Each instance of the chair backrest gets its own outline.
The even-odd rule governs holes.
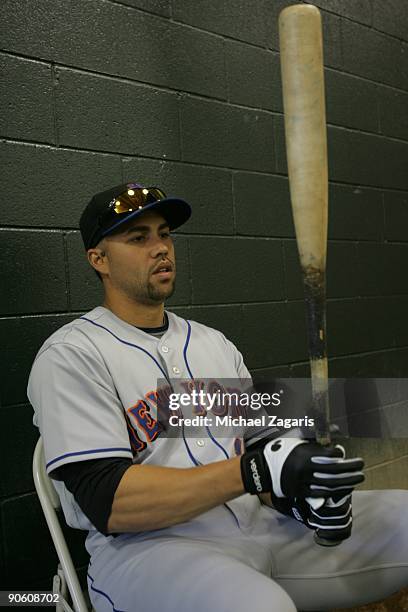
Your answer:
[[[64,576],[66,580],[72,601],[75,612],[89,612],[80,585],[78,578],[56,511],[60,506],[60,502],[59,497],[46,471],[42,438],[40,437],[36,445],[33,458],[33,476],[35,486],[42,508],[59,560]]]

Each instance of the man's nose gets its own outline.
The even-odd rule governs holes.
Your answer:
[[[161,256],[165,256],[167,255],[169,251],[168,247],[163,241],[161,238],[158,238],[155,244],[152,249],[152,255],[155,257]]]

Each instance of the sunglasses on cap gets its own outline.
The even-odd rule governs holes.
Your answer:
[[[113,198],[109,204],[107,209],[98,217],[99,226],[102,231],[101,233],[102,237],[109,233],[118,225],[126,219],[120,219],[120,215],[127,213],[133,213],[144,208],[149,205],[166,198],[166,194],[160,189],[155,187],[140,187],[136,186],[128,186],[127,190]],[[119,220],[116,225],[115,219]]]

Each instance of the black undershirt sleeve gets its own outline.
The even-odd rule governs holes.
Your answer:
[[[50,477],[56,480],[63,481],[68,490],[72,493],[80,508],[98,530],[105,535],[120,535],[118,534],[108,534],[107,525],[110,514],[115,493],[121,479],[126,471],[132,464],[131,459],[121,458],[102,458],[65,464],[50,473]]]

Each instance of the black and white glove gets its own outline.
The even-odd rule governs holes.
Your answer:
[[[351,494],[344,496],[327,499],[324,504],[319,509],[314,509],[306,500],[298,498],[278,498],[271,493],[272,504],[277,511],[283,514],[291,517],[302,523],[310,529],[314,530],[318,530],[319,537],[334,542],[339,542],[350,537],[352,528],[352,511]]]
[[[299,438],[289,438],[281,437],[263,444],[256,445],[241,456],[241,474],[245,490],[252,494],[271,492],[278,498],[288,497],[293,498],[329,498],[335,495],[345,496],[351,493],[355,486],[364,481],[364,475],[362,471],[365,462],[360,458],[354,458],[346,459],[344,448],[340,445],[329,447],[324,447],[315,442]]]

